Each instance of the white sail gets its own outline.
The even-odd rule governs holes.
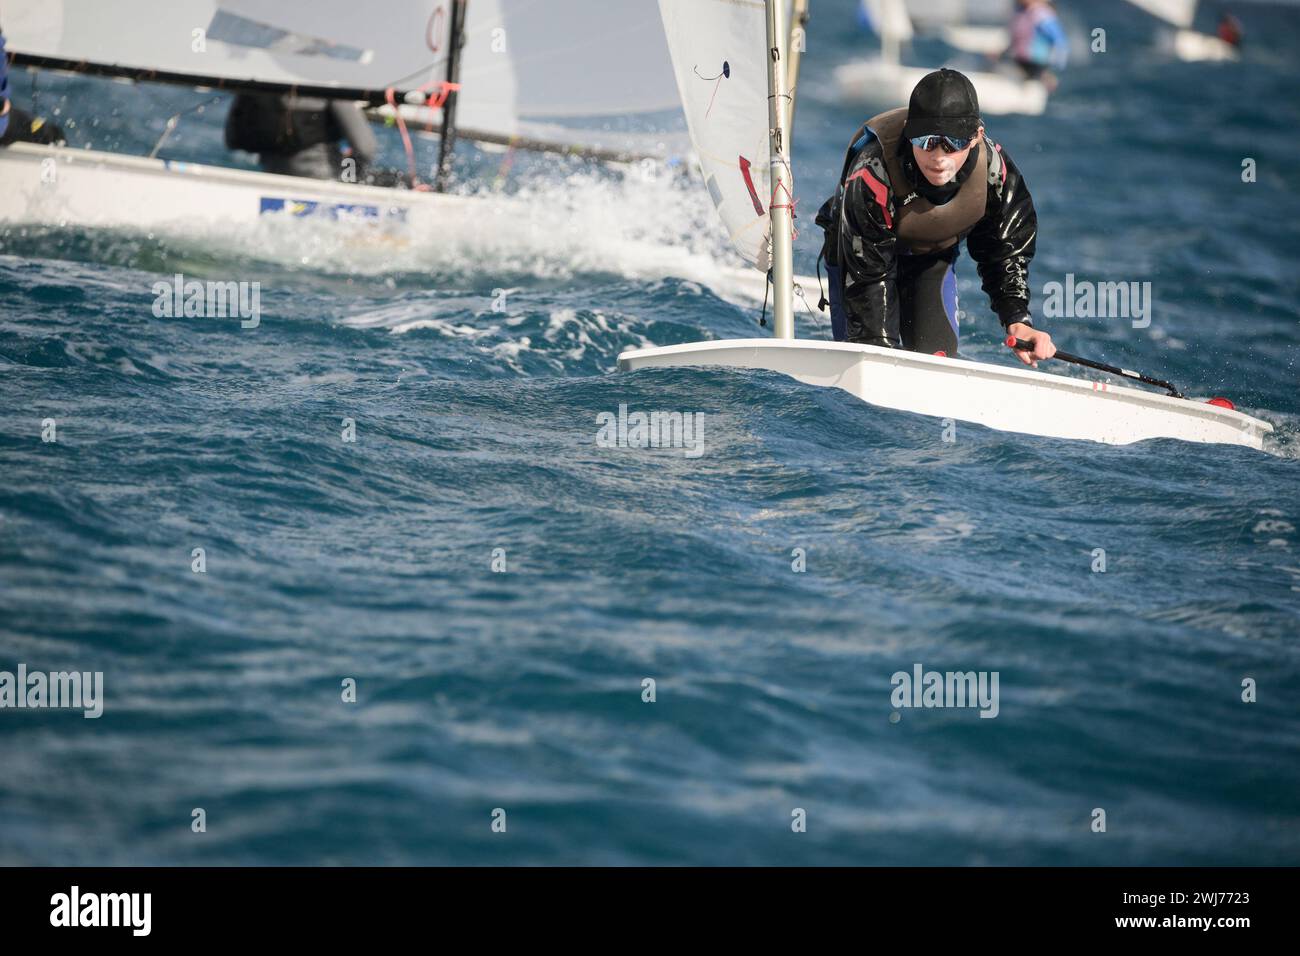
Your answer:
[[[538,135],[536,122],[598,117],[617,117],[676,109],[678,101],[672,67],[654,0],[544,0],[472,0],[469,5],[459,77],[461,86],[456,109],[458,126],[496,133]],[[613,146],[620,138],[606,129],[596,139]],[[575,131],[564,140],[586,143],[594,137]]]
[[[358,91],[411,90],[446,79],[452,0],[107,0],[0,0],[0,16],[10,51],[72,64],[98,65],[127,73],[159,73],[199,81],[322,87]],[[457,125],[496,135],[537,135],[537,122],[635,115],[677,108],[677,90],[655,0],[473,0],[469,3],[459,73]],[[577,132],[563,138],[568,142],[624,145],[616,131],[605,129],[586,135]],[[441,112],[428,110],[421,121],[441,126]]]
[[[1194,19],[1198,0],[1128,0],[1134,5],[1174,26],[1182,28],[1190,28]]]
[[[0,16],[10,51],[72,64],[94,64],[125,72],[138,71],[248,83],[381,91],[389,86],[408,90],[426,82],[434,65],[445,59],[451,7],[447,0],[278,0],[65,0],[4,0]]]
[[[860,0],[861,8],[861,15],[871,30],[881,37],[885,44],[896,44],[911,40],[914,35],[912,20],[904,0]]]
[[[981,23],[990,25],[999,23],[1005,26],[1010,20],[1015,10],[1014,0],[904,0],[906,9],[914,25],[925,32],[941,26],[952,26]]]
[[[516,110],[521,117],[569,117],[606,116],[675,109],[678,103],[669,55],[653,0],[470,0],[460,75],[465,94],[458,109],[475,98],[474,86],[508,68],[514,76]]]
[[[906,10],[913,22],[924,29],[939,24],[955,24],[965,22],[969,15],[967,0],[905,0]]]
[[[770,182],[766,13],[763,0],[658,0],[682,106],[709,193],[733,243],[745,260],[766,271],[768,265],[769,205],[772,199]]]

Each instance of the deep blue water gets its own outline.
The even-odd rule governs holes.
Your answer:
[[[538,233],[487,222],[479,232],[356,251],[320,225],[233,235],[96,233],[0,227],[0,669],[103,671],[106,703],[98,721],[67,711],[0,710],[0,863],[1294,864],[1300,861],[1300,509],[1295,142],[1300,11],[1240,4],[1249,44],[1239,65],[1178,64],[1150,54],[1157,31],[1125,5],[1063,4],[1076,34],[1104,25],[1109,52],[1079,55],[1044,118],[991,118],[988,128],[1022,167],[1041,219],[1033,287],[1065,277],[1152,282],[1157,310],[1149,330],[1109,318],[1048,322],[1061,346],[1176,381],[1194,395],[1224,394],[1278,428],[1267,452],[1159,441],[1120,448],[1019,436],[962,424],[946,443],[940,423],[761,373],[612,371],[623,348],[756,333],[756,311],[707,277],[729,258],[698,185],[520,157],[505,184],[553,209],[553,226]],[[860,110],[837,103],[829,71],[866,42],[849,28],[852,3],[815,2],[795,137],[800,271],[813,271],[815,208],[828,192]],[[68,123],[74,144],[146,153],[166,115],[203,98],[191,92],[42,77],[40,101]],[[173,274],[262,283],[262,323],[153,317],[151,284]],[[599,448],[597,416],[619,407],[704,412],[706,454]],[[1000,713],[892,707],[890,676],[914,666],[1000,674]],[[960,260],[965,353],[1007,362],[969,259]],[[185,123],[164,156],[222,163],[220,106]],[[459,167],[464,184],[494,177],[502,157],[466,150]],[[645,240],[690,248],[676,270],[645,262]],[[1257,182],[1240,181],[1244,157],[1258,160]],[[358,702],[341,701],[343,679],[357,680]],[[207,833],[190,831],[195,807],[207,811]],[[807,833],[791,832],[793,809],[807,811]],[[192,549],[205,548],[207,572],[191,571]],[[1107,832],[1091,832],[1094,807],[1106,810]],[[57,421],[58,442],[41,442],[45,418]],[[507,832],[491,832],[493,809],[506,810]],[[1257,682],[1257,702],[1241,701],[1243,678]]]

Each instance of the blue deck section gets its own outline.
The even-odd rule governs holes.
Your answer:
[[[402,207],[352,203],[334,203],[275,196],[262,196],[260,200],[259,213],[263,215],[277,213],[286,214],[297,217],[323,217],[332,220],[357,222],[406,221],[407,210]]]

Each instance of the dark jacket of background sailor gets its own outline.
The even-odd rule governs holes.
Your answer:
[[[238,94],[232,102],[225,126],[226,147],[256,153],[265,172],[322,179],[340,179],[344,170],[340,140],[346,140],[352,151],[354,181],[363,181],[367,168],[377,153],[376,139],[361,111],[352,102],[286,95],[262,94]]]

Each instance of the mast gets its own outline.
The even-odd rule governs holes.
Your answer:
[[[790,339],[794,338],[793,309],[792,226],[793,182],[787,154],[787,120],[790,111],[788,77],[785,61],[788,50],[788,35],[785,31],[787,0],[766,0],[767,23],[766,28],[769,61],[768,100],[769,104],[770,148],[769,156],[771,191],[769,208],[771,235],[771,273],[774,290],[774,334],[776,338]]]
[[[896,66],[901,63],[900,52],[901,43],[911,39],[913,34],[910,16],[903,0],[884,0],[879,9],[880,22],[877,26],[881,40],[881,57],[884,62]]]
[[[458,92],[454,89],[448,92],[442,106],[443,121],[440,139],[438,164],[435,186],[437,192],[445,192],[449,176],[456,134],[455,117]],[[468,0],[453,0],[450,26],[446,81],[452,84],[459,83],[460,52],[463,45],[465,24]]]
[[[881,58],[886,63],[896,66],[900,64],[899,40],[896,34],[889,27],[881,34]]]

